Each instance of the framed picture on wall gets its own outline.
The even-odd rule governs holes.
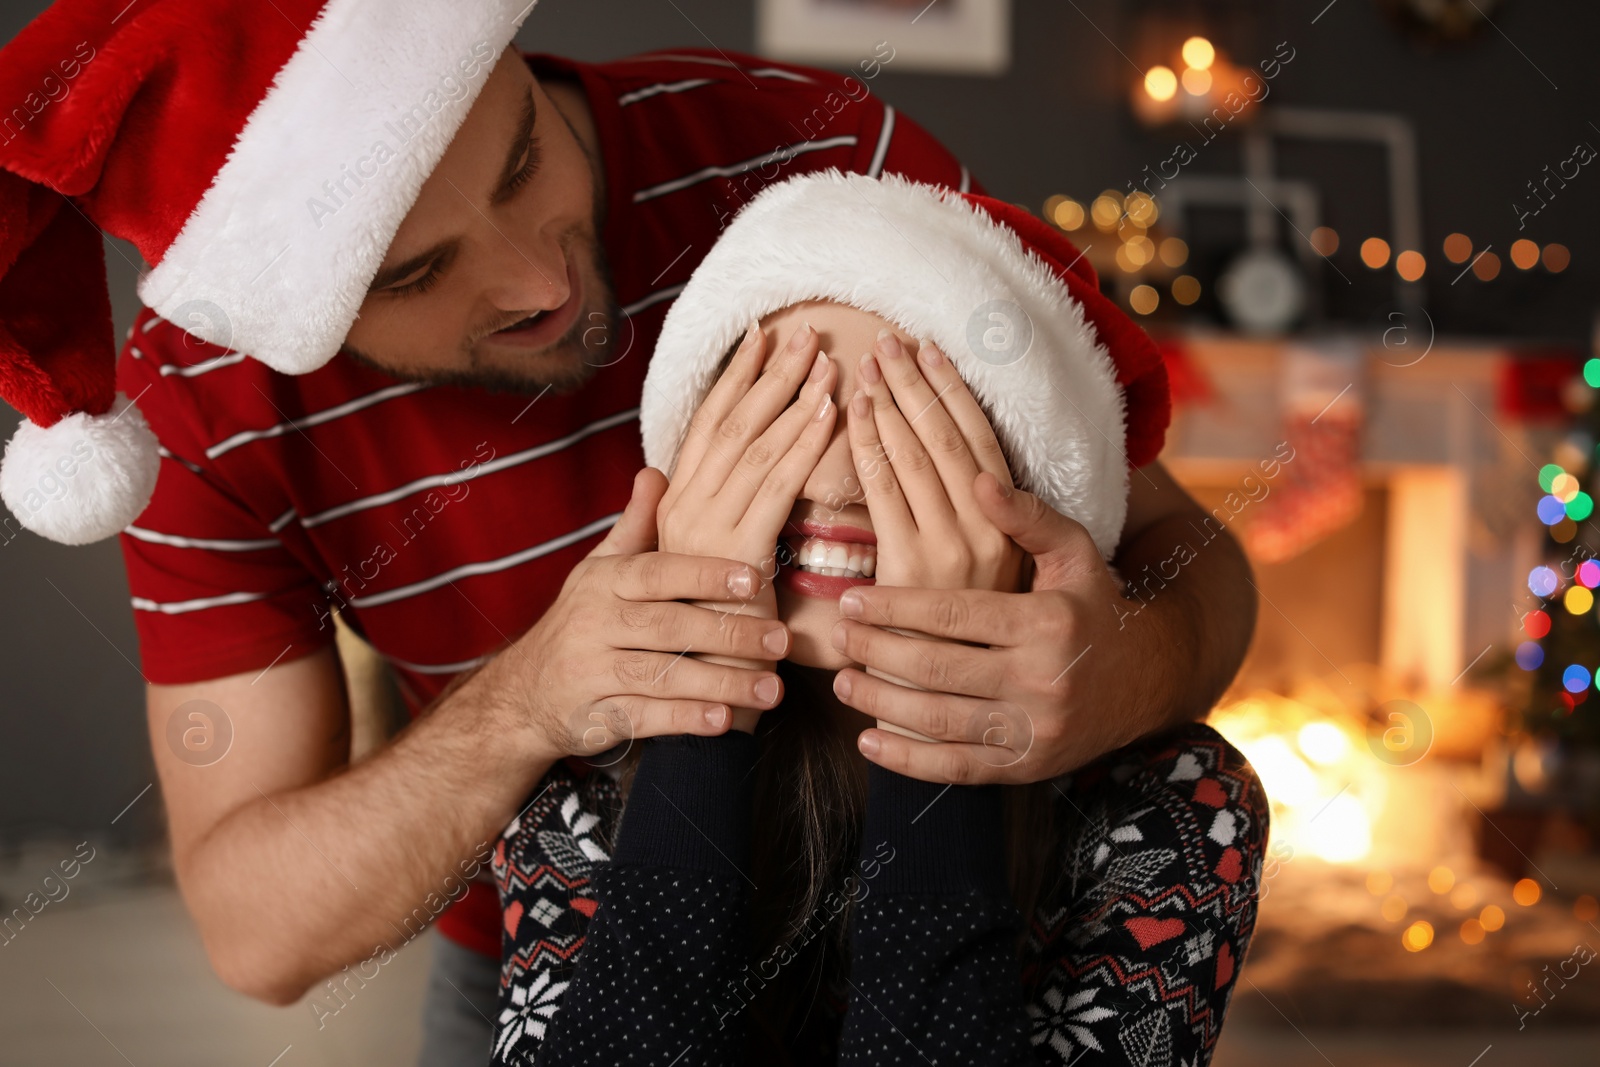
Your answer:
[[[759,52],[774,58],[829,65],[854,65],[860,61],[893,55],[895,68],[993,75],[1003,73],[1010,63],[1010,0],[758,0],[757,43]]]

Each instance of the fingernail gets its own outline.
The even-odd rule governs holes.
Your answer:
[[[877,736],[869,732],[863,732],[858,738],[858,747],[863,754],[869,757],[877,757],[880,747],[880,743]]]
[[[868,354],[862,357],[860,364],[860,370],[863,378],[870,384],[876,384],[882,380],[881,372],[878,364],[872,355]]]
[[[773,676],[768,676],[758,683],[755,690],[758,700],[762,703],[768,705],[775,704],[779,698],[780,684],[777,678]]]
[[[850,408],[852,415],[858,418],[866,418],[870,412],[870,402],[865,392],[858,391],[852,399]]]
[[[807,381],[812,382],[820,381],[823,377],[825,373],[827,365],[827,355],[820,351],[814,361],[809,375]]]
[[[835,693],[840,699],[845,700],[849,698],[852,688],[850,677],[842,672],[836,674],[833,685],[833,689]]]
[[[930,341],[925,340],[920,343],[919,357],[924,365],[931,368],[939,366],[944,360],[941,351]]]
[[[765,634],[762,640],[763,647],[773,655],[782,658],[788,646],[788,638],[787,629],[779,628],[770,631]]]
[[[749,325],[743,340],[740,347],[747,347],[755,343],[761,333],[758,321],[752,320]]]
[[[1014,494],[1013,488],[1003,483],[999,483],[1000,492],[1003,498],[1010,499]]]
[[[804,323],[801,328],[797,329],[791,339],[789,346],[792,351],[798,351],[804,348],[808,342],[813,331],[808,322]]]
[[[730,574],[727,580],[727,587],[734,596],[742,599],[751,597],[755,591],[752,575],[746,570],[739,570]]]
[[[877,335],[877,346],[888,358],[898,358],[905,352],[897,336],[891,331],[885,328],[880,330]]]
[[[861,594],[853,590],[848,590],[840,597],[839,604],[840,614],[849,617],[857,617],[861,615],[864,606]]]
[[[834,647],[842,651],[846,649],[846,636],[844,627],[840,624],[835,624],[831,634],[831,642]]]
[[[820,404],[814,417],[816,421],[821,421],[825,419],[831,408],[832,399],[830,394],[824,393]]]
[[[711,729],[721,729],[724,723],[728,710],[726,707],[720,706],[715,708],[709,709],[705,712],[705,720]]]

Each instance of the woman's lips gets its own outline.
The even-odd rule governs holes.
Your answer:
[[[779,580],[785,587],[801,595],[835,600],[853,586],[875,584],[876,548],[870,532],[854,528],[848,528],[856,537],[851,540],[821,536],[789,537],[781,544]],[[839,571],[844,570],[858,572],[829,574],[804,569],[804,565]],[[829,531],[837,535],[847,528],[835,527]],[[820,524],[805,523],[802,527],[813,527]]]
[[[515,325],[487,335],[482,341],[496,345],[538,350],[549,347],[566,334],[576,320],[583,305],[583,293],[574,258],[569,256],[567,262],[569,286],[569,298],[563,305],[540,313],[525,325]]]

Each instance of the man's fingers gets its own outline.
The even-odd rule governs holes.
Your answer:
[[[1009,702],[984,700],[969,697],[909,689],[850,667],[837,673],[833,689],[842,702],[866,714],[940,741],[980,744],[991,749],[990,763],[1008,763],[1031,747],[1033,733],[1030,718],[1020,706]]]
[[[843,618],[836,624],[831,637],[834,646],[854,662],[871,667],[932,691],[984,698],[998,698],[1005,684],[1005,654],[994,650],[910,637]]]
[[[580,755],[590,755],[607,751],[629,742],[655,736],[681,734],[712,736],[726,732],[729,720],[729,709],[726,705],[698,700],[664,699],[635,695],[620,695],[599,700],[576,714],[569,726],[574,742],[571,750]]]
[[[784,624],[776,620],[759,618],[742,612],[732,605],[726,610],[672,601],[650,602],[619,601],[613,627],[601,637],[614,648],[676,653],[689,652],[721,655],[750,660],[775,660],[783,658],[789,651],[789,634]]]
[[[889,626],[918,631],[943,638],[1006,647],[1021,645],[1037,637],[1030,619],[1031,602],[1026,594],[978,590],[944,590],[877,585],[859,586],[840,598],[841,614],[875,626]],[[851,605],[859,603],[859,612]]]
[[[777,673],[708,662],[687,653],[678,654],[638,651],[614,652],[604,679],[596,681],[596,688],[614,686],[617,691],[668,700],[677,699],[697,700],[744,708],[769,709],[781,702],[783,686]]]
[[[605,586],[618,598],[635,601],[667,601],[685,599],[714,601],[749,600],[760,588],[761,576],[753,566],[736,560],[674,553],[649,552],[643,554],[622,556],[609,563],[610,571]]]
[[[858,747],[867,759],[897,773],[927,782],[961,785],[996,783],[1020,783],[1030,780],[1019,764],[1007,764],[996,760],[992,749],[980,744],[918,741],[883,729],[872,728],[857,736]]]
[[[1037,570],[1034,588],[1060,588],[1070,575],[1080,572],[1086,564],[1104,568],[1102,558],[1086,528],[1076,521],[1056,511],[1038,497],[1021,489],[1012,489],[1008,495],[991,472],[980,472],[973,481],[974,496],[987,518],[1034,558]]]

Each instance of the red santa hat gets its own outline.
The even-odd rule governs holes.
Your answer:
[[[284,374],[312,372],[337,354],[394,235],[535,0],[276,0],[264,5],[212,0],[59,0],[0,51],[0,395],[26,417],[0,463],[0,496],[27,528],[73,545],[110,536],[138,516],[154,488],[158,446],[136,409],[114,393],[116,347],[105,276],[101,231],[132,242],[152,268],[139,279],[138,296],[158,314],[208,342],[253,356]]]
[[[646,379],[640,417],[646,463],[670,474],[694,413],[713,384],[723,357],[754,319],[805,300],[826,299],[875,313],[917,338],[930,339],[948,356],[992,422],[1018,485],[1084,525],[1107,561],[1121,539],[1130,470],[1153,460],[1160,451],[1171,412],[1165,365],[1152,340],[1100,291],[1094,271],[1065,236],[1018,206],[887,175],[879,179],[827,171],[794,178],[762,191],[731,222],[669,310]]]

